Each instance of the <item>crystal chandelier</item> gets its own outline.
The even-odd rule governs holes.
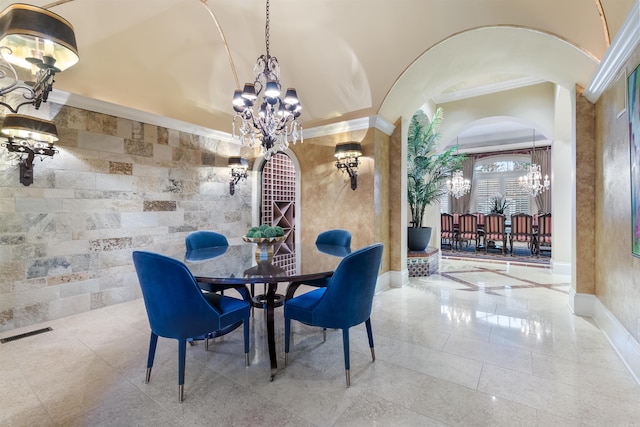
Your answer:
[[[469,179],[464,179],[462,170],[452,172],[452,178],[447,180],[446,183],[447,192],[457,199],[458,199],[470,191],[471,185]]]
[[[535,128],[533,134],[533,141],[532,160],[527,174],[523,176],[519,177],[519,186],[532,197],[534,197],[548,189],[550,186],[550,181],[547,174],[545,175],[543,180],[541,172],[540,165],[534,163],[533,159],[535,151]]]
[[[233,120],[233,135],[239,137],[243,144],[253,148],[260,144],[262,153],[267,160],[274,154],[289,147],[289,138],[295,144],[299,138],[302,143],[302,128],[297,119],[301,113],[301,106],[294,88],[287,88],[284,98],[281,98],[280,69],[276,58],[269,55],[269,0],[266,1],[266,23],[265,30],[266,54],[259,57],[254,68],[255,79],[254,83],[246,83],[242,91],[238,90],[234,91],[233,104],[235,114]]]

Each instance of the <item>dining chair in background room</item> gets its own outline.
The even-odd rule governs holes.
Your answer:
[[[542,214],[538,216],[538,231],[536,235],[536,247],[537,255],[539,258],[541,250],[551,250],[552,236],[552,215],[549,211],[548,213]]]
[[[506,219],[505,214],[492,213],[485,216],[485,228],[484,232],[485,248],[485,253],[487,253],[490,245],[490,241],[503,243],[501,248],[503,255],[506,254],[507,246]]]
[[[143,251],[133,251],[133,260],[141,288],[151,330],[145,383],[149,382],[159,336],[178,340],[178,370],[179,402],[184,401],[184,388],[186,345],[188,338],[206,335],[212,331],[219,331],[239,323],[244,325],[244,341],[245,363],[249,366],[249,327],[250,305],[246,301],[213,293],[203,293],[188,268],[180,261],[155,253]]]
[[[480,244],[480,238],[479,231],[477,225],[477,216],[469,213],[460,215],[459,220],[458,247],[458,249],[461,249],[462,243],[466,241],[469,245],[471,241],[474,241],[474,248],[476,253]]]
[[[285,302],[284,309],[285,331],[285,367],[288,362],[291,332],[291,321],[295,320],[307,325],[328,328],[342,329],[346,385],[350,387],[350,372],[349,329],[364,322],[366,329],[372,358],[375,362],[375,355],[372,330],[370,318],[377,279],[381,263],[383,248],[382,244],[376,243],[357,250],[343,258],[328,282],[326,287],[310,291]]]
[[[441,247],[448,245],[452,251],[455,249],[456,235],[456,231],[454,230],[453,219],[453,215],[446,213],[441,213],[441,227],[440,231],[441,237]]]
[[[535,241],[533,231],[533,218],[530,214],[520,213],[511,215],[511,229],[509,235],[509,239],[511,256],[514,256],[514,252],[513,245],[514,241],[519,242],[525,242],[530,252],[530,255],[533,256],[536,250],[535,245]]]

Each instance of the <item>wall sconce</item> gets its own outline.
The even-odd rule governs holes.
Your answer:
[[[53,145],[58,139],[56,126],[53,122],[30,116],[15,114],[9,114],[4,119],[3,127],[1,131],[2,135],[6,137],[8,141],[2,144],[10,152],[16,153],[20,159],[20,181],[23,185],[27,186],[33,183],[33,160],[36,155],[43,160],[45,156],[51,157],[58,152]]]
[[[0,13],[0,97],[15,91],[21,92],[23,101],[14,107],[4,101],[0,104],[16,114],[22,105],[33,105],[37,110],[42,102],[46,102],[53,85],[55,73],[63,71],[77,63],[79,59],[73,27],[70,23],[60,16],[45,9],[25,4],[17,3],[9,6]],[[14,66],[32,70],[35,81],[21,84]]]
[[[359,158],[362,154],[361,144],[359,143],[350,142],[336,145],[334,155],[336,158],[336,167],[340,170],[348,173],[351,183],[351,189],[354,190],[357,188],[357,170],[359,163]]]
[[[247,178],[248,160],[244,158],[240,157],[231,157],[228,161],[228,166],[230,169],[230,173],[231,177],[230,182],[230,195],[234,195],[235,191],[235,187],[239,180]]]

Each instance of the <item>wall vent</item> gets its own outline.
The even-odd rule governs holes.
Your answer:
[[[24,333],[1,339],[0,338],[0,343],[4,344],[5,343],[13,341],[27,337],[39,334],[50,331],[52,331],[52,327],[46,327],[48,328],[44,328]]]

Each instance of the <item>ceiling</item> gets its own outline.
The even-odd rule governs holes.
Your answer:
[[[609,46],[637,0],[444,0],[272,0],[270,6],[270,53],[280,61],[282,86],[296,88],[303,106],[302,123],[305,129],[360,118],[378,116],[393,124],[399,117],[426,104],[446,103],[546,81],[572,89],[576,83],[586,87]],[[55,90],[68,94],[70,105],[76,99],[90,99],[114,104],[209,129],[231,133],[231,100],[234,89],[253,79],[253,68],[256,58],[265,52],[265,0],[79,0],[50,2],[34,0],[30,3],[49,9],[70,21],[75,29],[80,57],[78,65],[56,76]],[[478,144],[479,134],[495,139],[499,132],[531,132],[531,126],[505,117],[499,120],[484,119],[473,123],[460,123],[455,137]],[[2,1],[2,9],[13,2]]]

